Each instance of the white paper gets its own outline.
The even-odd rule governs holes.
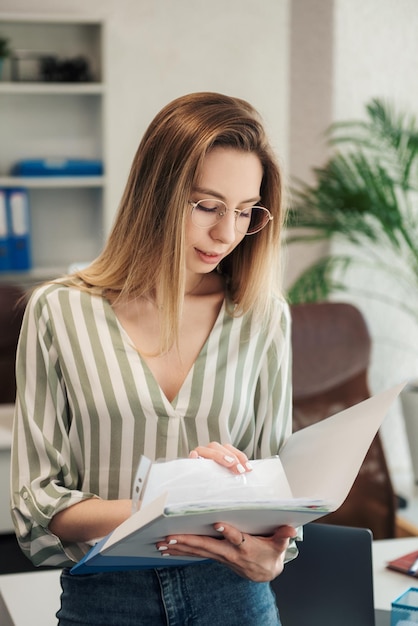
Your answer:
[[[144,489],[141,506],[145,506],[167,491],[166,508],[172,511],[176,508],[189,510],[194,508],[199,510],[221,508],[224,504],[259,502],[283,499],[287,500],[293,497],[279,456],[267,459],[251,462],[253,470],[240,475],[234,474],[228,469],[209,459],[181,459],[165,462],[158,462],[151,465]]]

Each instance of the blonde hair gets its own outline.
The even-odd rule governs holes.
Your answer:
[[[180,97],[170,103],[159,112],[147,129],[135,155],[127,183],[113,227],[101,254],[90,266],[70,277],[70,284],[103,296],[113,302],[156,293],[156,288],[165,297],[160,322],[162,351],[171,346],[176,339],[184,292],[185,275],[184,244],[185,221],[190,211],[189,202],[193,185],[198,178],[206,154],[217,145],[255,153],[260,160],[263,170],[261,189],[261,203],[269,209],[274,219],[261,231],[245,238],[222,263],[221,271],[226,277],[229,297],[233,305],[233,315],[239,315],[251,310],[263,315],[267,312],[272,291],[278,291],[280,237],[283,223],[282,176],[259,116],[255,109],[244,100],[216,93],[202,92]]]

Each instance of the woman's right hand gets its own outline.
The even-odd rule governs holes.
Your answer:
[[[232,472],[236,474],[242,474],[253,470],[247,456],[242,452],[230,444],[221,444],[217,442],[211,442],[205,446],[198,446],[189,453],[189,458],[203,458],[210,459],[227,468]]]

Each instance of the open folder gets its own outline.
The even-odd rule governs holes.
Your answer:
[[[301,526],[338,509],[347,497],[371,443],[388,411],[404,386],[400,384],[335,415],[296,432],[289,437],[277,457],[251,462],[253,470],[239,477],[212,461],[204,459],[181,459],[160,463],[141,460],[142,466],[136,477],[143,484],[141,508],[106,537],[101,540],[70,570],[73,575],[104,571],[183,565],[201,560],[195,557],[175,557],[163,558],[154,545],[169,535],[186,533],[219,537],[212,525],[220,522],[232,524],[243,532],[258,535],[270,535],[279,525]]]

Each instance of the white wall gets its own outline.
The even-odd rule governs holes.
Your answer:
[[[335,46],[334,69],[334,118],[345,119],[349,116],[356,117],[364,116],[363,104],[371,98],[376,96],[390,99],[395,105],[413,111],[417,112],[418,84],[418,2],[414,0],[335,0]]]
[[[248,99],[259,109],[264,118],[278,153],[286,158],[287,130],[287,52],[288,46],[287,1],[225,0],[198,1],[182,0],[145,0],[141,2],[125,0],[111,0],[108,25],[110,106],[109,111],[109,155],[111,171],[117,172],[120,185],[142,133],[157,111],[170,100],[185,93],[196,91],[218,91]]]

